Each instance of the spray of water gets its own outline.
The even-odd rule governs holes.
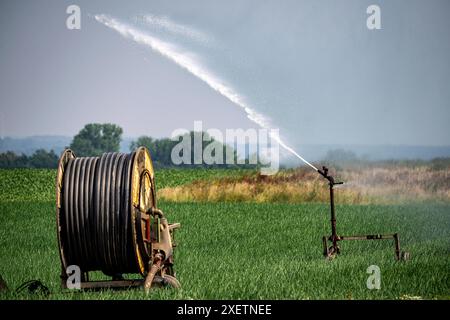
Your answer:
[[[165,57],[203,81],[211,88],[216,91],[236,105],[244,109],[249,119],[263,128],[271,132],[270,121],[263,115],[259,113],[248,105],[243,97],[238,94],[231,86],[227,84],[203,66],[194,55],[179,48],[173,44],[162,40],[154,36],[137,29],[116,19],[106,15],[95,15],[95,20],[116,31],[124,37],[138,43],[146,46]],[[278,142],[280,146],[298,158],[317,172],[318,169],[302,157],[290,147],[277,135],[271,133],[271,137]]]
[[[199,42],[207,43],[211,41],[211,37],[210,37],[205,33],[188,26],[173,22],[170,18],[163,16],[159,16],[151,14],[136,16],[136,21],[145,25],[165,31],[166,31],[175,35],[179,35]]]

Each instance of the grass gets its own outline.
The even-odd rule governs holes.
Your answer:
[[[342,255],[332,261],[325,261],[321,254],[321,236],[329,233],[328,208],[326,204],[251,203],[247,202],[194,203],[158,202],[171,222],[181,222],[182,228],[177,234],[178,246],[176,250],[175,263],[178,277],[183,286],[182,290],[153,290],[148,297],[142,290],[87,292],[61,291],[59,283],[60,268],[56,237],[53,184],[54,172],[38,170],[0,171],[0,273],[12,290],[28,279],[39,279],[51,289],[51,299],[396,299],[420,297],[426,299],[450,299],[450,218],[450,204],[421,203],[398,205],[337,205],[338,231],[347,234],[399,232],[402,249],[411,252],[412,260],[405,262],[395,262],[392,241],[341,242]],[[374,263],[381,268],[381,290],[370,290],[366,288],[367,268]],[[168,173],[160,170],[158,185],[176,185],[181,180],[176,177],[182,172]],[[10,292],[0,294],[0,299],[30,299],[42,297]],[[210,177],[225,173],[221,172],[185,173]],[[29,188],[23,182],[31,182],[36,184]]]

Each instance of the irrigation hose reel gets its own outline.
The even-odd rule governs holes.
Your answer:
[[[80,289],[143,287],[148,291],[151,287],[160,286],[180,287],[173,268],[174,236],[175,229],[180,227],[179,223],[169,224],[163,212],[157,208],[154,171],[149,151],[143,146],[129,154],[121,153],[106,153],[99,157],[76,157],[72,150],[66,149],[59,159],[56,183],[56,210],[57,232],[61,265],[61,286],[67,289],[68,267],[75,265],[80,269]],[[93,271],[101,271],[111,279],[102,281],[89,281],[89,273]],[[124,279],[122,274],[141,274],[141,279]]]

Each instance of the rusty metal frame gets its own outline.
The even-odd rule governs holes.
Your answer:
[[[145,288],[145,279],[126,279],[122,280],[110,280],[88,281],[82,281],[80,284],[80,290],[90,290],[113,289],[126,289],[141,288],[139,289]],[[170,280],[168,280],[164,277],[159,276],[155,276],[152,280],[151,285],[152,288],[157,287],[165,287],[173,285]],[[68,287],[64,286],[64,290]],[[146,289],[148,290],[150,287]]]
[[[149,271],[144,278],[138,279],[118,279],[114,277],[110,280],[103,280],[89,281],[89,272],[83,272],[81,276],[80,289],[85,290],[117,289],[144,288],[148,292],[151,288],[158,287],[165,287],[170,286],[176,288],[182,287],[174,276],[172,267],[173,263],[173,249],[176,245],[172,242],[174,236],[175,230],[180,227],[180,222],[166,225],[170,239],[164,238],[161,240],[166,243],[169,239],[169,243],[160,244],[160,246],[166,247],[171,244],[172,251],[170,256],[166,258],[157,249],[155,252],[153,261],[149,265]],[[61,278],[61,286],[63,289],[67,289],[67,282],[68,277],[62,267]],[[163,216],[163,213],[157,208],[157,214]],[[156,242],[152,242],[153,246]]]
[[[388,234],[357,235],[346,236],[338,235],[336,225],[336,218],[334,200],[334,186],[337,185],[343,184],[343,182],[336,182],[333,177],[328,174],[328,168],[323,165],[322,170],[318,169],[318,173],[328,180],[330,199],[330,211],[331,217],[330,221],[331,225],[331,236],[322,236],[323,252],[324,256],[329,259],[333,258],[340,253],[340,249],[338,245],[338,241],[351,240],[379,240],[394,239],[395,253],[396,260],[406,260],[409,254],[401,251],[400,246],[400,242],[398,233]],[[331,242],[331,246],[328,246],[328,242]]]

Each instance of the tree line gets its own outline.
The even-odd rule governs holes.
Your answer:
[[[188,157],[191,164],[186,163],[178,165],[174,165],[171,157],[172,151],[179,141],[167,138],[155,139],[149,136],[142,136],[131,142],[130,152],[143,145],[150,150],[153,163],[156,168],[167,167],[226,167],[236,167],[238,157],[236,152],[230,147],[216,141],[205,132],[190,132],[178,138],[186,138],[190,141],[202,141],[202,150],[213,142],[217,144],[215,151],[221,149],[221,155],[231,154],[232,164],[218,164],[208,165],[203,162],[199,164],[194,164],[194,148],[190,149],[191,153]],[[85,125],[73,139],[68,147],[73,150],[78,157],[93,156],[99,156],[106,152],[119,152],[123,129],[117,125],[108,123],[104,124],[93,123]],[[431,160],[381,160],[375,161],[359,156],[352,152],[341,149],[329,150],[322,163],[332,166],[339,167],[377,165],[387,165],[418,166],[427,164],[436,169],[448,168],[450,162],[450,158],[438,158]],[[0,168],[56,168],[59,157],[53,150],[38,149],[31,155],[20,154],[10,151],[0,153]],[[247,164],[239,164],[239,168],[254,168],[258,165],[253,165]]]
[[[78,157],[93,156],[99,156],[106,152],[119,152],[123,131],[121,127],[115,124],[103,124],[94,123],[85,125],[73,139],[69,147]],[[0,168],[57,168],[58,157],[53,150],[47,151],[43,149],[39,149],[29,156],[22,154],[19,155],[11,151],[0,153]],[[149,136],[142,136],[134,140],[130,145],[130,151],[134,151],[136,147],[144,146],[150,150],[153,163],[156,168],[176,166],[172,163],[171,154],[174,147],[179,141],[167,138],[155,139]],[[233,164],[220,164],[208,165],[208,167],[234,167],[238,157],[236,152],[228,146],[220,143],[216,141],[205,132],[188,132],[186,137],[192,141],[197,137],[202,143],[202,151],[209,144],[213,142],[217,144],[216,148],[222,148],[223,155],[229,153],[234,161]],[[202,164],[181,164],[175,167],[198,167],[207,166],[202,161]],[[192,148],[190,157],[193,163],[194,155],[194,148]],[[251,167],[251,165],[244,165],[244,167]]]
[[[24,154],[17,155],[17,154],[11,151],[0,153],[0,168],[56,168],[58,161],[58,157],[53,150],[48,151],[44,149],[40,149],[35,151],[32,155],[28,156]]]

